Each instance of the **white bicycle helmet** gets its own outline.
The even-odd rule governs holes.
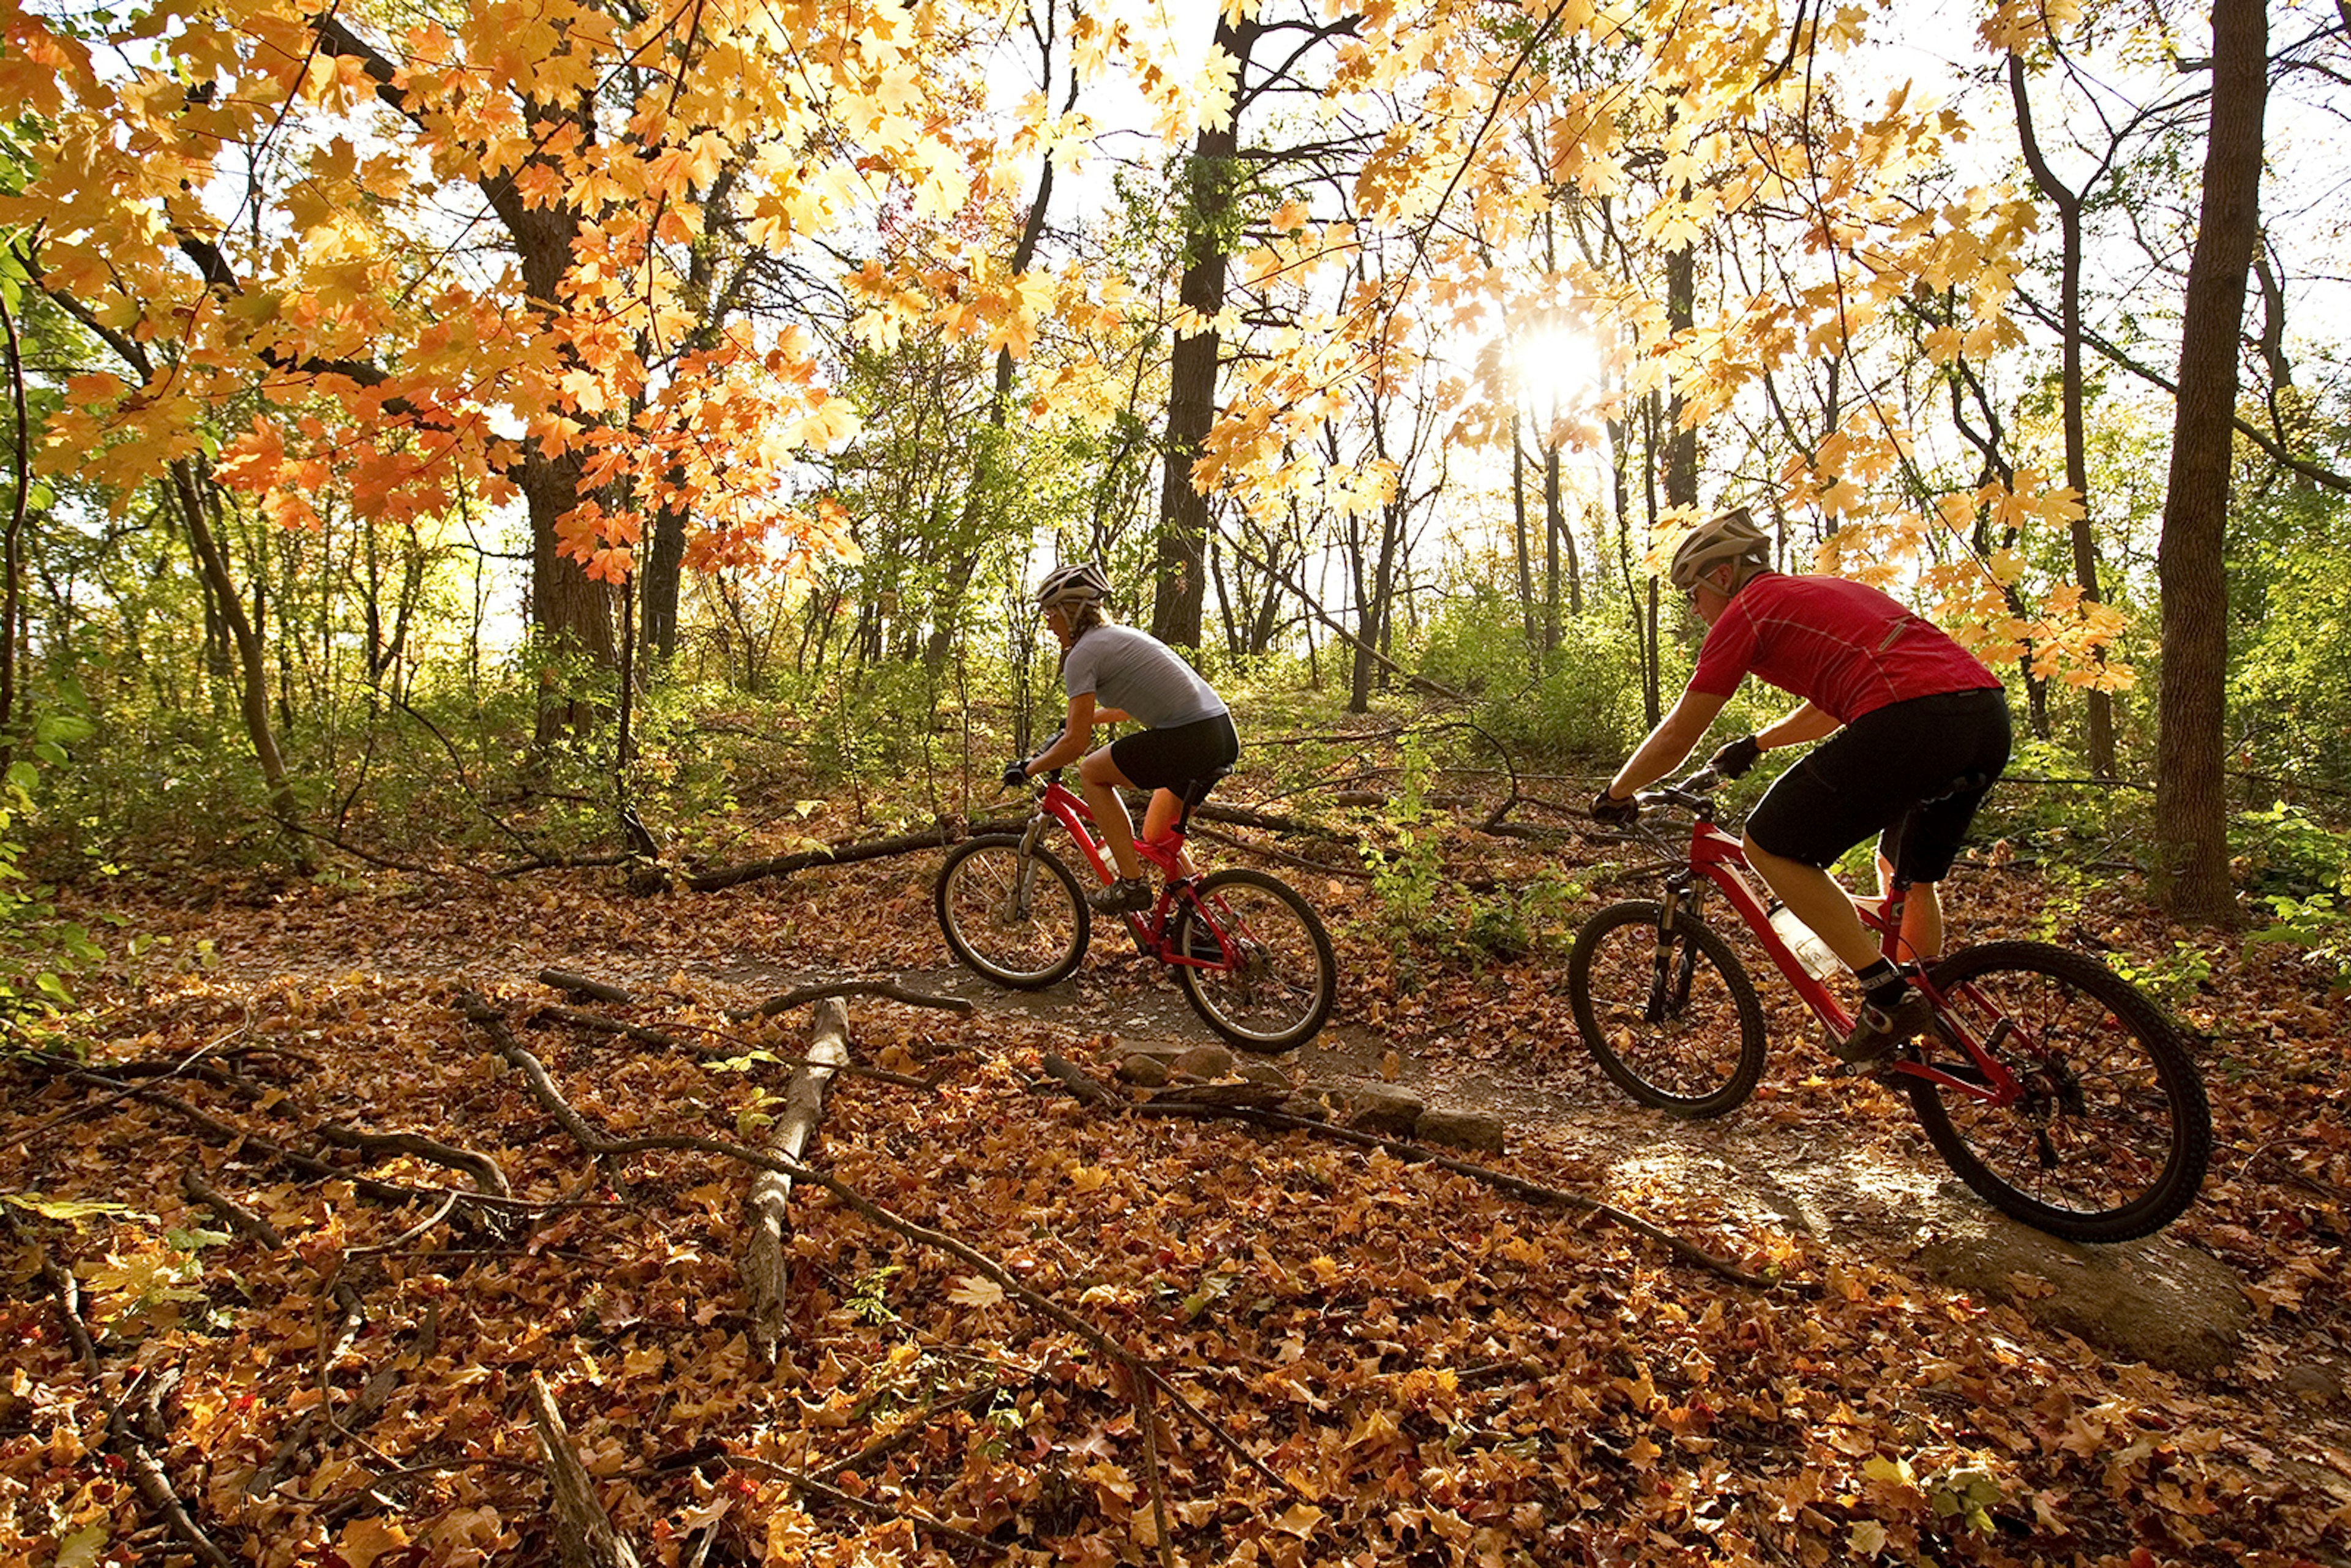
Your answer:
[[[1667,576],[1674,587],[1687,591],[1703,573],[1723,561],[1732,561],[1760,569],[1770,563],[1771,538],[1754,525],[1747,507],[1740,507],[1698,525],[1683,537],[1672,558]]]
[[[1059,609],[1068,611],[1110,599],[1112,590],[1109,580],[1098,565],[1089,560],[1060,566],[1047,575],[1035,594],[1035,602],[1040,612]]]

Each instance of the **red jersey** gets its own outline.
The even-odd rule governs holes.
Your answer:
[[[1688,690],[1728,698],[1748,673],[1810,702],[1846,724],[1876,708],[1917,697],[2001,686],[1987,667],[1945,633],[1878,590],[1841,577],[1762,572],[1741,586],[1705,638]]]

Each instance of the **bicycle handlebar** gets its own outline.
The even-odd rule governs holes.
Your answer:
[[[1060,767],[1040,774],[1030,776],[1027,785],[1032,792],[1040,792],[1046,785],[1060,780],[1064,769]],[[1011,787],[1007,786],[1008,793]]]
[[[1669,805],[1694,811],[1703,810],[1723,780],[1719,773],[1709,762],[1680,779],[1656,786],[1649,789],[1637,792],[1635,798],[1644,805]]]

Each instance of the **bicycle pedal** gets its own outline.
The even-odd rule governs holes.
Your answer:
[[[1900,1075],[1895,1071],[1906,1064],[1915,1063],[1918,1059],[1909,1051],[1898,1051],[1886,1056],[1865,1061],[1854,1062],[1836,1061],[1829,1074],[1832,1078],[1875,1080],[1883,1082],[1892,1082]]]

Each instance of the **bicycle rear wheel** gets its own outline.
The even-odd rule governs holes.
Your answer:
[[[1685,909],[1667,929],[1663,904],[1643,900],[1614,904],[1593,915],[1577,933],[1568,960],[1568,994],[1586,1047],[1610,1078],[1636,1102],[1681,1117],[1709,1117],[1728,1113],[1747,1100],[1761,1075],[1767,1038],[1754,986],[1727,942]]]
[[[1336,998],[1336,959],[1332,943],[1319,917],[1300,894],[1275,877],[1242,867],[1210,873],[1178,908],[1171,947],[1178,953],[1218,951],[1222,961],[1211,967],[1178,962],[1173,968],[1188,1003],[1220,1036],[1243,1050],[1268,1054],[1287,1051],[1311,1038],[1327,1021]]]
[[[1064,979],[1081,964],[1090,937],[1090,911],[1072,870],[1041,847],[1022,854],[1020,836],[1007,834],[980,836],[955,847],[946,859],[935,884],[935,908],[948,946],[961,962],[991,981],[1016,989],[1039,989]]]
[[[1916,1076],[1900,1074],[1928,1138],[1960,1180],[2001,1212],[2053,1236],[2082,1242],[2114,1242],[2149,1235],[2180,1215],[2197,1197],[2210,1155],[2210,1114],[2201,1082],[2175,1029],[2138,991],[2087,955],[2035,942],[1999,942],[1964,949],[1938,965],[1932,974],[1951,1018],[2018,1079],[2023,1093],[2013,1104],[2000,1108]],[[1947,1040],[1922,1040],[1927,1061],[1965,1081],[1978,1072],[1972,1062]]]

